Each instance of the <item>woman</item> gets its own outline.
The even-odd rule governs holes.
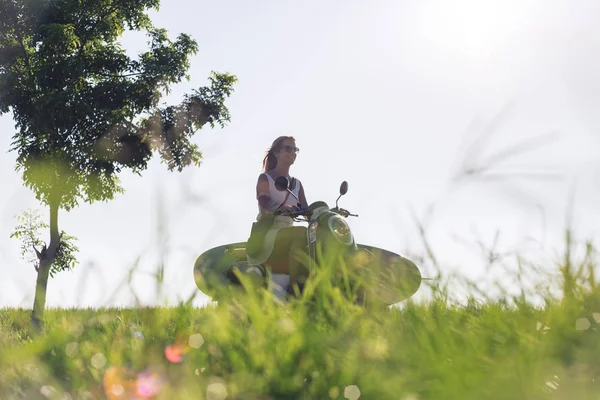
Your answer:
[[[293,219],[288,216],[274,214],[275,211],[288,212],[300,203],[301,208],[308,207],[303,187],[300,180],[291,178],[289,171],[296,159],[299,150],[296,146],[294,137],[289,136],[281,136],[274,141],[263,159],[263,172],[259,175],[256,187],[256,193],[259,209],[257,220],[264,217],[274,218],[273,226],[266,234],[262,250],[253,257],[248,256],[249,265],[257,265],[262,264],[269,268],[275,281],[280,284],[286,281],[289,274],[289,283],[287,289],[288,293],[294,294],[296,285],[301,293],[309,273],[301,259],[301,255],[307,248],[306,230],[305,226],[293,226]],[[280,176],[285,176],[290,183],[290,190],[298,199],[286,192],[280,192],[275,187],[274,180]]]

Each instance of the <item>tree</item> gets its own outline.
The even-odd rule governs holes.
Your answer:
[[[179,34],[174,42],[169,39],[166,30],[154,27],[146,11],[159,8],[160,0],[0,0],[0,114],[11,112],[16,124],[11,150],[18,152],[16,169],[21,172],[24,184],[33,190],[37,199],[49,209],[50,242],[38,252],[37,278],[32,320],[35,327],[42,328],[48,276],[61,248],[58,220],[59,209],[70,210],[82,202],[108,201],[123,191],[117,175],[125,169],[141,174],[154,154],[158,154],[169,170],[181,171],[187,165],[200,165],[202,154],[191,140],[196,132],[208,123],[213,129],[217,123],[222,127],[231,119],[224,100],[232,93],[236,77],[225,73],[211,73],[209,86],[196,89],[185,95],[180,104],[168,106],[159,102],[172,85],[188,78],[189,58],[198,51],[197,43],[187,34]],[[126,29],[146,32],[148,36],[148,49],[136,58],[128,57],[118,41]]]
[[[41,252],[38,248],[44,249],[46,245],[40,237],[40,229],[50,229],[49,225],[41,220],[37,211],[26,210],[22,215],[17,217],[19,223],[10,237],[21,240],[21,256],[27,262],[33,264],[37,272],[39,268],[39,260]],[[59,244],[54,262],[50,266],[49,273],[50,277],[61,271],[72,269],[78,263],[75,255],[79,250],[75,244],[76,238],[67,234],[65,231],[61,231],[59,238]]]

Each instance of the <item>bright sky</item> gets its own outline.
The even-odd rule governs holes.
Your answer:
[[[155,162],[141,178],[126,173],[120,176],[127,193],[108,203],[86,204],[59,215],[59,228],[79,238],[79,264],[74,271],[61,273],[49,282],[47,307],[134,305],[128,286],[113,295],[139,257],[139,269],[133,276],[133,288],[143,304],[173,304],[194,292],[193,262],[200,253],[219,244],[245,240],[257,211],[254,188],[266,147],[280,134],[295,135],[300,152],[292,173],[303,181],[309,202],[322,199],[333,205],[342,179],[349,182],[349,193],[340,200],[342,206],[360,215],[350,222],[357,240],[405,254],[423,252],[410,210],[422,218],[433,203],[434,212],[427,227],[432,246],[443,267],[474,277],[482,276],[484,263],[475,240],[491,244],[498,229],[502,251],[518,248],[553,256],[560,251],[569,191],[576,181],[575,228],[579,239],[597,238],[599,181],[600,119],[600,3],[595,0],[480,1],[476,0],[401,2],[392,0],[331,2],[311,0],[299,2],[225,0],[217,2],[168,1],[153,15],[155,24],[168,29],[173,38],[182,31],[197,39],[201,51],[191,60],[191,81],[178,86],[168,100],[175,103],[185,91],[205,84],[210,70],[234,73],[240,79],[228,103],[233,119],[225,129],[201,130],[195,138],[204,153],[204,165],[176,174]],[[0,273],[0,306],[32,306],[35,281],[35,269],[19,259],[19,241],[8,238],[15,225],[14,217],[29,207],[41,209],[46,220],[48,216],[14,170],[16,153],[0,154]],[[464,160],[470,168],[483,166],[490,157],[526,140],[539,140],[537,148],[506,160],[490,169],[496,179],[452,181]],[[0,117],[0,148],[8,149],[14,129],[11,115]],[[165,260],[166,280],[161,297],[157,300],[154,274],[162,256]],[[145,38],[128,34],[124,45],[132,54],[144,48]],[[522,178],[541,171],[554,173],[560,179],[546,180]],[[486,143],[472,145],[487,132],[491,132]],[[424,264],[423,275],[431,275],[430,265]],[[202,304],[208,299],[201,295],[194,302]],[[470,245],[461,244],[454,237],[463,237]]]

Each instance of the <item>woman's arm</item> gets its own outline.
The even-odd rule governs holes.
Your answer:
[[[260,213],[265,216],[271,216],[274,214],[270,211],[268,211],[268,206],[270,201],[269,188],[269,181],[265,174],[261,174],[258,179],[256,187],[257,199],[259,207]]]
[[[301,182],[300,181],[299,200],[302,208],[308,208],[308,203],[305,195],[304,188]]]

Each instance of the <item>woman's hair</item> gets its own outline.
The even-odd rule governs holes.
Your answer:
[[[286,139],[295,141],[295,138],[291,136],[281,136],[275,139],[270,148],[266,153],[263,162],[263,173],[276,167],[277,163],[277,159],[275,153],[281,150],[283,143]]]

